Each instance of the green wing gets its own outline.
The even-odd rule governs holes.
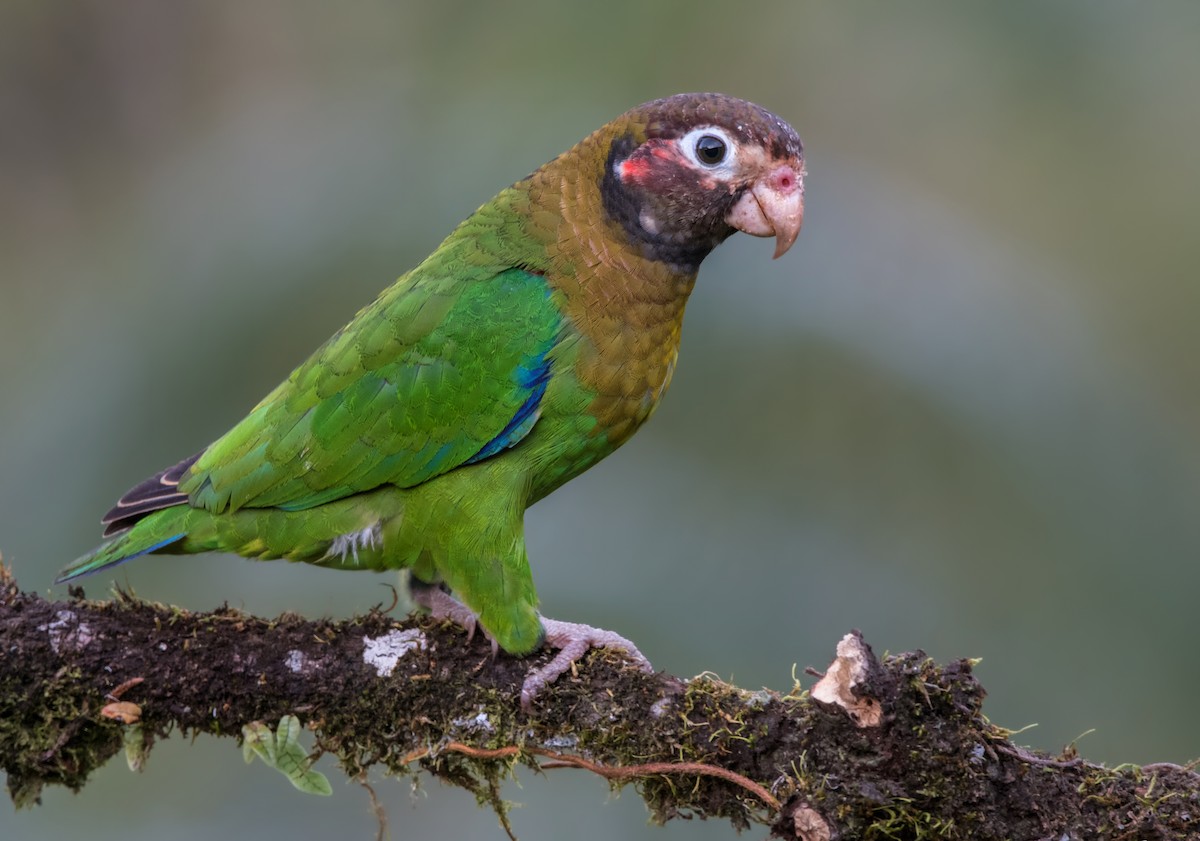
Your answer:
[[[218,513],[246,507],[305,509],[389,483],[408,488],[471,461],[478,461],[517,443],[533,427],[551,369],[547,357],[563,321],[541,276],[517,269],[463,279],[438,275],[425,264],[395,284],[324,345],[229,432],[205,450],[177,486],[193,505]]]

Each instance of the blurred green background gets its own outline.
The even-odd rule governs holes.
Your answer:
[[[8,1],[0,12],[0,549],[25,588],[45,589],[58,568],[99,541],[98,517],[128,486],[215,439],[321,341],[491,195],[633,104],[677,91],[714,89],[754,99],[792,122],[805,140],[809,167],[807,224],[794,251],[773,263],[770,244],[738,236],[707,261],[693,297],[675,384],[654,421],[622,451],[529,512],[530,551],[546,614],[611,627],[635,639],[657,667],[685,676],[708,669],[748,687],[788,688],[792,664],[825,666],[840,635],[858,626],[879,651],[922,647],[939,659],[978,655],[991,719],[1051,751],[1077,738],[1083,755],[1104,762],[1185,761],[1200,755],[1194,700],[1200,692],[1195,599],[1200,591],[1200,330],[1200,154],[1200,4],[1087,2],[964,4],[655,3],[389,4]],[[302,796],[264,765],[245,766],[231,741],[173,739],[158,745],[140,777],[115,760],[79,795],[48,789],[42,808],[18,814],[0,805],[0,838],[374,837],[365,793],[336,776],[333,799]],[[114,577],[145,597],[208,610],[226,601],[254,612],[348,615],[388,597],[381,577],[214,557],[142,560],[85,585],[97,597]],[[603,782],[579,772],[522,773],[506,791],[521,838],[730,838],[726,823],[650,826],[637,795],[611,798]],[[497,836],[496,821],[466,794],[428,781],[379,784],[395,838]]]

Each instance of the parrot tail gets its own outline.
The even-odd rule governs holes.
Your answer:
[[[162,523],[160,519],[156,521],[143,520],[131,529],[76,560],[61,571],[55,580],[57,584],[95,573],[122,563],[165,548],[181,540],[187,535],[184,531],[163,537],[163,529],[151,527]]]

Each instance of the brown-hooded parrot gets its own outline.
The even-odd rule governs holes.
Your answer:
[[[418,603],[473,630],[476,622],[504,651],[521,656],[547,643],[560,651],[551,663],[529,675],[522,694],[525,702],[595,644],[623,647],[642,668],[649,665],[631,643],[613,633],[541,617],[525,547],[523,523],[525,509],[615,450],[655,411],[675,368],[685,307],[703,258],[735,231],[776,238],[776,258],[792,246],[802,223],[804,166],[801,140],[787,123],[752,102],[706,92],[678,95],[636,106],[486,203],[462,223],[421,263],[404,275],[312,354],[228,432],[197,454],[133,487],[104,518],[108,542],[69,566],[57,580],[66,581],[145,554],[231,552],[255,559],[286,559],[342,569],[409,570]]]

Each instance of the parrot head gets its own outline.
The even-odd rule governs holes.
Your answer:
[[[775,258],[784,254],[795,241],[803,220],[804,166],[802,141],[788,123],[753,103],[717,94],[682,94],[640,105],[610,124],[608,152],[600,194],[609,216],[619,222],[647,256],[683,267],[697,266],[704,256],[735,231],[776,239]]]

